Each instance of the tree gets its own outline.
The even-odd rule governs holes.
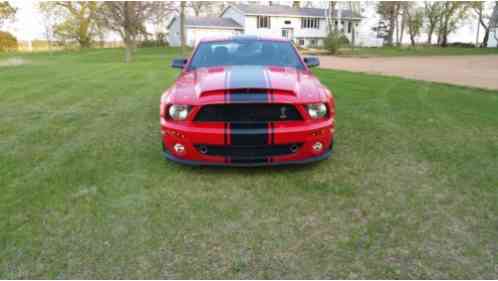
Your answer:
[[[38,5],[38,10],[39,10],[42,17],[42,22],[44,30],[44,35],[48,45],[49,51],[49,53],[51,53],[54,39],[55,35],[54,28],[59,20],[60,16],[60,14],[55,11],[56,10],[51,9],[49,2],[40,2]]]
[[[361,11],[360,2],[350,1],[349,2],[349,9],[350,9],[352,13],[352,17],[358,16],[361,15]],[[352,21],[351,24],[351,47],[353,52],[354,50],[354,49],[356,42],[356,36],[355,25],[356,25],[354,21]]]
[[[416,45],[415,38],[420,34],[423,24],[424,12],[423,10],[412,7],[406,9],[407,22],[408,32],[410,37],[411,45],[414,46]]]
[[[427,44],[432,44],[432,37],[437,28],[442,15],[443,2],[432,2],[426,1],[424,4],[424,13],[425,17],[427,20]]]
[[[325,49],[329,51],[329,53],[333,55],[338,53],[340,48],[344,45],[349,44],[348,40],[345,36],[345,35],[339,32],[330,32],[324,41],[324,45]]]
[[[397,22],[398,24],[397,18],[399,14],[400,6],[400,2],[394,1],[379,1],[376,7],[377,13],[380,15],[383,22],[387,22],[386,29],[387,27],[386,33],[385,40],[387,40],[387,45],[392,46],[394,42],[394,32],[396,28]]]
[[[337,27],[334,23],[333,17],[334,19],[334,13],[336,9],[336,1],[329,1],[328,8],[328,15],[327,20],[328,22],[329,32],[335,32],[337,31]]]
[[[39,9],[46,17],[50,14],[57,15],[61,19],[52,27],[55,37],[63,41],[76,41],[81,48],[89,48],[96,33],[97,26],[97,14],[101,5],[99,2],[91,1],[56,1],[52,2],[43,2],[39,5]]]
[[[17,11],[17,9],[13,7],[8,3],[10,2],[3,1],[5,2],[0,2],[0,27],[2,26],[5,21],[13,19]]]
[[[125,62],[128,63],[132,61],[133,52],[136,48],[138,38],[142,35],[147,35],[145,24],[148,19],[153,18],[154,13],[162,8],[163,2],[147,2],[143,1],[139,2],[117,1],[115,2],[104,2],[102,8],[99,13],[99,22],[107,28],[118,33],[121,37],[125,46]]]
[[[492,15],[490,20],[489,27],[492,28],[494,27],[495,28],[494,35],[496,41],[498,42],[498,1],[496,1],[494,6]],[[498,48],[498,43],[496,47]]]
[[[477,22],[477,26],[476,41],[475,46],[478,46],[479,44],[480,27],[481,25],[483,14],[484,3],[482,2],[473,2],[475,3],[471,3],[473,9],[477,14],[478,19]],[[489,35],[489,33],[485,34],[486,43],[487,41],[486,35],[490,36]]]
[[[439,40],[438,41],[439,45],[443,47],[447,47],[448,43],[448,35],[456,30],[461,20],[465,18],[469,7],[468,3],[464,2],[459,2],[455,1],[451,2],[449,1],[443,3],[442,15],[439,22],[438,36]]]
[[[17,49],[18,47],[17,39],[11,34],[7,32],[0,31],[0,53],[6,51],[12,51]]]
[[[202,14],[210,14],[215,5],[215,3],[207,1],[190,1],[185,5],[189,8],[194,11],[195,16],[199,16]]]
[[[400,30],[399,35],[397,38],[397,46],[401,46],[403,39],[405,31],[405,26],[407,25],[408,15],[408,10],[412,8],[414,3],[415,2],[411,2],[405,1],[407,2],[401,2],[399,3],[400,9],[399,13],[401,16],[401,26]]]
[[[472,2],[469,4],[471,8],[477,16],[478,24],[478,31],[476,37],[476,47],[478,44],[482,48],[486,47],[489,39],[491,28],[496,25],[498,14],[498,1],[494,3],[494,7],[491,14],[487,14],[486,11],[485,2]],[[484,30],[484,35],[483,39],[480,44],[479,44],[478,40],[479,36],[479,28],[481,25]]]

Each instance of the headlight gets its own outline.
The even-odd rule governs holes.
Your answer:
[[[174,120],[185,120],[187,117],[190,111],[190,106],[184,105],[171,105],[168,112],[170,117]]]
[[[325,104],[321,103],[322,104],[311,104],[307,106],[309,116],[313,119],[316,119],[324,117],[327,113],[327,107]]]

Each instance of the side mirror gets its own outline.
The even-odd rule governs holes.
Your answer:
[[[317,57],[304,57],[304,59],[303,59],[305,63],[309,68],[316,67],[320,65],[319,58]]]
[[[179,58],[181,59],[173,59],[171,65],[172,68],[178,68],[183,69],[187,63],[188,60],[183,58]]]

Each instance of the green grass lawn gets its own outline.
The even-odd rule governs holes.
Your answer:
[[[498,48],[472,48],[450,47],[445,48],[429,47],[381,47],[377,48],[356,48],[353,50],[350,48],[341,48],[339,56],[368,57],[388,57],[411,56],[440,56],[463,55],[498,55]]]
[[[202,168],[181,166],[164,160],[161,153],[158,110],[160,94],[175,78],[177,71],[169,68],[170,61],[177,51],[172,49],[139,49],[134,64],[124,65],[122,50],[95,50],[73,53],[21,55],[25,65],[0,67],[0,279],[31,278],[111,278],[310,278],[449,278],[498,279],[498,92],[479,90],[404,79],[317,69],[318,78],[335,92],[337,107],[337,129],[335,153],[329,160],[312,165],[274,168]],[[1,59],[5,60],[14,55],[3,55]]]

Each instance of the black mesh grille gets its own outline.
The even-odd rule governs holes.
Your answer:
[[[229,122],[265,122],[294,120],[302,120],[302,119],[298,111],[293,105],[285,104],[219,104],[215,105],[209,105],[203,106],[195,117],[195,121]]]
[[[266,157],[286,155],[294,153],[300,148],[302,144],[289,144],[285,145],[270,145],[248,146],[236,146],[230,145],[224,146],[202,145],[196,145],[196,147],[200,153],[207,155],[214,156],[227,156],[239,159],[257,159]]]

